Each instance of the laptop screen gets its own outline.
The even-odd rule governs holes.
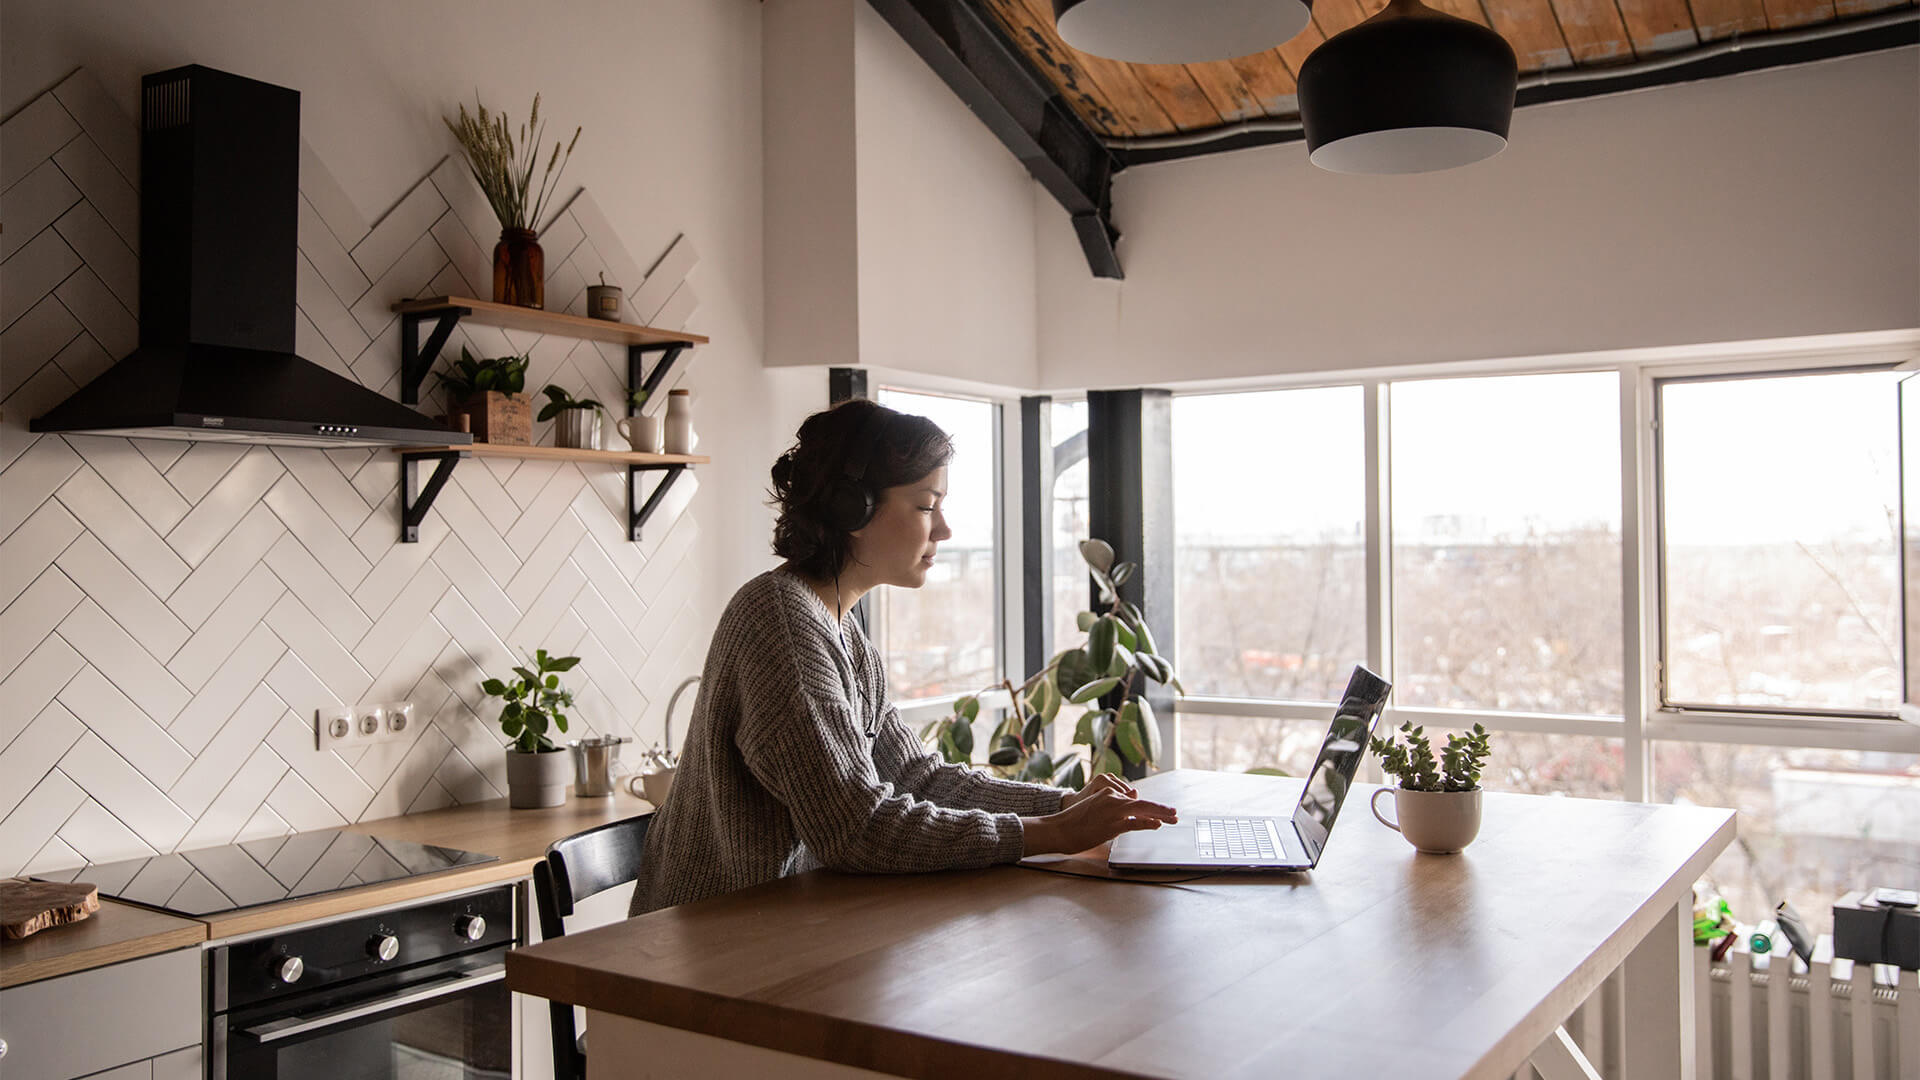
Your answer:
[[[1292,819],[1310,862],[1316,865],[1331,828],[1368,748],[1368,743],[1392,685],[1364,667],[1356,666],[1302,793]]]

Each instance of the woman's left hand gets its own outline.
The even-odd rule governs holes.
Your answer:
[[[1080,801],[1101,791],[1111,791],[1127,798],[1137,798],[1137,791],[1121,777],[1108,773],[1103,773],[1096,776],[1083,787],[1080,791],[1069,793],[1062,798],[1061,810],[1068,809]]]

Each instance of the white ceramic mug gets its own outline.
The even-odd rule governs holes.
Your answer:
[[[633,451],[641,453],[662,453],[662,424],[659,418],[654,416],[637,415],[621,418],[614,426],[629,443]]]
[[[1481,789],[1459,792],[1437,792],[1413,791],[1396,788],[1382,788],[1375,792],[1370,802],[1373,814],[1382,823],[1400,833],[1421,852],[1432,854],[1449,854],[1459,852],[1475,838],[1481,823]],[[1396,821],[1390,821],[1380,813],[1378,799],[1387,793],[1395,796]]]
[[[676,769],[666,768],[630,775],[626,782],[630,794],[652,803],[656,810],[663,807],[670,793]]]

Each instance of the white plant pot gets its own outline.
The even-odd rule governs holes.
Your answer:
[[[506,751],[510,807],[515,809],[563,806],[567,798],[567,785],[573,773],[572,756],[562,748],[549,752],[524,753],[516,750]]]

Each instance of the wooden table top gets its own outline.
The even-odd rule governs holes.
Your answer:
[[[588,799],[569,798],[561,807],[511,810],[504,798],[345,825],[345,831],[495,855],[499,860],[442,872],[203,917],[211,938],[220,939],[303,922],[526,877],[553,841],[594,826],[652,811],[652,805],[619,789],[613,797]]]
[[[0,940],[0,989],[132,959],[197,945],[207,939],[207,929],[204,923],[102,898],[99,911],[76,923],[48,928],[24,939]]]
[[[1366,811],[1372,786],[1356,786],[1318,869],[1309,874],[1222,874],[1174,885],[1100,880],[1017,867],[892,877],[813,872],[512,952],[507,981],[514,990],[668,1026],[876,1071],[915,1077],[1502,1077],[1511,1074],[1677,902],[1735,834],[1729,810],[1487,793],[1481,836],[1460,856],[1422,856]],[[1290,813],[1300,781],[1177,770],[1141,782],[1142,793],[1178,806],[1186,818],[1208,808]]]

